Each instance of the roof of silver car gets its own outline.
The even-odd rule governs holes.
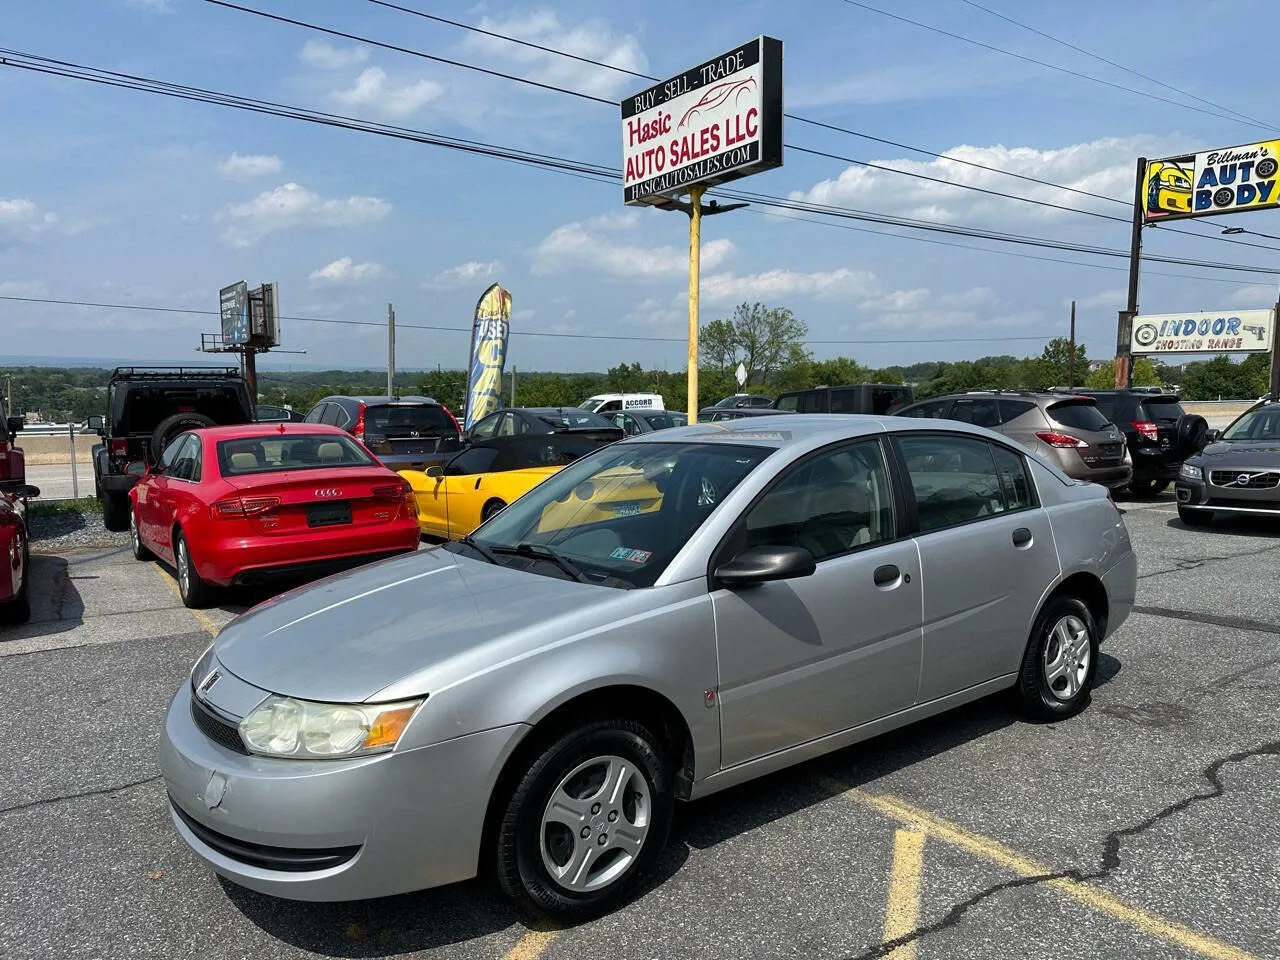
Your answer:
[[[779,448],[823,438],[832,440],[881,432],[884,428],[886,417],[858,414],[781,414],[764,418],[743,418],[725,421],[706,422],[638,435],[623,442],[703,442],[744,443]]]

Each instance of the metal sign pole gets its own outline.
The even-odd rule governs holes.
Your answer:
[[[698,409],[698,346],[699,324],[700,262],[701,202],[705,187],[700,184],[692,187],[689,194],[690,211],[688,320],[687,375],[687,403],[688,423],[696,425]]]
[[[1277,327],[1280,323],[1280,299],[1279,297],[1273,313],[1272,334],[1272,345],[1270,378],[1268,394],[1273,398],[1280,398],[1280,349],[1277,342]]]
[[[1147,159],[1139,157],[1137,164],[1130,255],[1128,298],[1126,310],[1120,312],[1117,333],[1117,348],[1114,371],[1116,388],[1126,389],[1132,386],[1132,373],[1131,352],[1133,321],[1139,310],[1139,289],[1142,234],[1145,201],[1144,188]]]

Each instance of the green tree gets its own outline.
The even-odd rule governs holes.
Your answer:
[[[699,331],[700,369],[704,357],[708,366],[722,372],[731,372],[742,362],[747,374],[746,384],[772,384],[783,370],[807,359],[804,343],[808,327],[787,308],[767,306],[759,302],[752,304],[742,303],[735,308],[731,318],[711,321]]]
[[[1138,357],[1134,359],[1132,381],[1134,386],[1163,386],[1167,383],[1162,376],[1160,369],[1152,360],[1146,357]],[[1091,389],[1113,389],[1115,384],[1115,367],[1114,360],[1108,360],[1085,378],[1083,385]]]

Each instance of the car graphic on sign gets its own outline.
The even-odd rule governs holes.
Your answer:
[[[1163,213],[1189,213],[1192,209],[1192,175],[1189,169],[1174,161],[1155,161],[1150,165],[1147,175],[1147,215],[1157,215]]]

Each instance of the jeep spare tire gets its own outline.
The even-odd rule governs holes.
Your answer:
[[[185,412],[170,416],[161,422],[152,434],[150,448],[151,462],[158,462],[166,446],[177,436],[185,431],[215,425],[215,420],[205,415],[193,412]]]
[[[1184,458],[1200,452],[1206,444],[1208,428],[1206,419],[1201,416],[1192,414],[1183,414],[1177,421],[1175,428],[1175,441],[1178,452]]]

